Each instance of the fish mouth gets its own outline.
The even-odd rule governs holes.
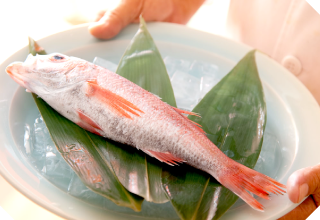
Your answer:
[[[20,85],[26,88],[26,84],[22,77],[19,73],[19,69],[20,69],[23,63],[21,62],[15,62],[6,67],[6,71],[9,76],[16,82]]]

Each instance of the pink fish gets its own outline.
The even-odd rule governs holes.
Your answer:
[[[90,132],[106,137],[119,142],[131,145],[167,164],[174,165],[184,162],[208,173],[237,195],[253,208],[263,212],[263,206],[251,196],[250,192],[265,199],[269,199],[269,193],[280,194],[285,193],[285,185],[279,183],[271,178],[240,164],[229,158],[222,152],[208,139],[203,131],[198,125],[187,118],[184,114],[196,115],[195,113],[184,111],[173,107],[163,102],[159,98],[126,79],[112,72],[81,59],[60,54],[53,54],[49,55],[39,55],[35,56],[29,55],[24,63],[20,62],[13,63],[6,68],[6,72],[19,84],[39,96],[62,115]]]

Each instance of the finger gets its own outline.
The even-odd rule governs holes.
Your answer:
[[[107,10],[102,10],[98,12],[94,20],[96,22],[97,22],[103,17]]]
[[[92,23],[89,27],[89,32],[94,36],[98,38],[105,39],[109,39],[113,37],[118,34],[121,30],[139,16],[142,8],[143,0],[122,0],[116,8],[112,10],[107,11],[104,15],[98,22]]]
[[[167,17],[164,21],[176,23],[181,24],[186,24],[196,12],[205,1],[206,0],[173,0],[174,8],[174,13],[171,13],[171,15]]]
[[[313,194],[313,197],[319,199],[320,191],[320,165],[317,165],[317,166],[301,169],[293,173],[289,178],[287,184],[287,190],[290,200],[295,203],[301,202],[307,195]],[[319,206],[319,204],[316,205]]]
[[[174,5],[172,0],[153,0],[151,1],[145,1],[143,7],[142,11],[141,13],[145,21],[165,21],[165,19],[169,17],[173,12],[174,8]]]
[[[319,193],[317,194],[313,194],[312,196],[315,203],[318,208],[320,205],[320,194]]]

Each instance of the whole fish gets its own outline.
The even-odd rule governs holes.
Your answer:
[[[126,79],[108,70],[78,58],[56,53],[49,55],[28,56],[25,62],[17,62],[10,64],[5,71],[19,84],[29,91],[37,94],[59,113],[88,131],[137,148],[165,163],[172,165],[184,162],[208,173],[237,195],[253,208],[263,212],[263,206],[251,196],[250,192],[265,199],[269,199],[269,193],[281,194],[286,192],[279,187],[286,188],[283,184],[279,183],[271,178],[240,164],[229,158],[222,152],[208,139],[203,131],[198,125],[187,118],[184,114],[196,114],[175,108],[163,102],[159,98]]]

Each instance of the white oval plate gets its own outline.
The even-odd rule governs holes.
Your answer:
[[[267,129],[277,136],[280,147],[275,151],[276,162],[269,173],[265,173],[285,184],[288,178],[295,170],[305,167],[314,165],[318,163],[320,137],[317,133],[320,129],[320,115],[319,106],[310,93],[294,76],[277,63],[261,53],[257,53],[256,61],[263,84],[266,98],[268,114]],[[5,67],[15,61],[24,61],[28,52],[28,48],[24,47],[6,60],[0,66],[0,136],[1,140],[0,147],[0,172],[14,187],[33,201],[47,209],[67,219],[139,219],[140,217],[133,214],[118,213],[101,209],[87,204],[63,192],[38,174],[32,166],[22,158],[16,149],[23,137],[15,128],[19,125],[24,126],[24,119],[19,119],[19,112],[26,112],[35,115],[35,104],[31,101],[26,104],[19,106],[19,99],[22,93],[17,92],[18,86],[5,72]],[[196,60],[217,65],[222,76],[227,74],[232,68],[251,48],[242,44],[217,36],[187,28],[179,25],[160,23],[149,23],[148,27],[163,57],[169,56],[186,60]],[[100,41],[88,34],[87,24],[43,38],[37,42],[44,47],[48,53],[57,52],[79,57],[91,61],[97,56],[118,63],[126,47],[138,29],[138,25],[130,25],[115,38],[109,41]],[[268,201],[259,200],[265,207],[265,213],[255,211],[241,201],[237,202],[221,219],[275,219],[285,214],[297,206],[289,201],[288,196],[274,196]],[[14,120],[9,118],[14,116]]]

